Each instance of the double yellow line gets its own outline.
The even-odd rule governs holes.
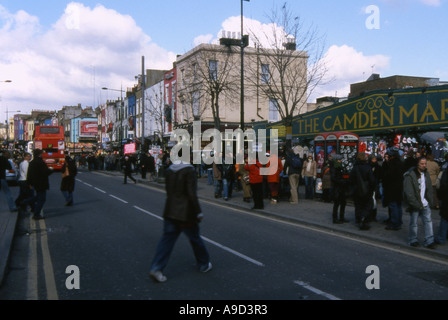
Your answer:
[[[51,258],[48,243],[47,230],[46,225],[44,220],[38,220],[38,222],[30,217],[30,246],[28,262],[27,294],[27,300],[39,300],[38,287],[38,273],[39,269],[38,260],[38,246],[39,242],[42,255],[43,268],[47,295],[47,300],[59,300],[58,296]]]

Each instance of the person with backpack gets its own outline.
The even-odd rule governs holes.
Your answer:
[[[298,204],[299,195],[298,190],[300,180],[300,176],[302,169],[302,161],[299,154],[292,151],[290,151],[286,158],[285,163],[283,170],[283,173],[288,176],[290,187],[290,195],[291,193],[290,202],[292,204]]]

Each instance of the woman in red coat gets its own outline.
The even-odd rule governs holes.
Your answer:
[[[245,170],[249,172],[249,181],[252,191],[252,195],[254,202],[254,207],[251,209],[264,209],[263,196],[263,177],[260,173],[260,168],[264,167],[258,162],[257,160],[255,164],[248,164],[248,160],[245,158]]]

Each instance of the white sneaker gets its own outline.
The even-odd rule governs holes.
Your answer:
[[[160,271],[152,271],[150,272],[150,276],[154,281],[162,283],[163,282],[167,281],[167,277],[163,275],[164,274]]]
[[[200,267],[200,272],[205,273],[211,270],[212,269],[212,265],[209,261],[208,265],[207,265]]]

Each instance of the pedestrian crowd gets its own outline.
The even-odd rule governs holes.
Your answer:
[[[11,158],[11,154],[8,150],[4,150],[0,156],[0,170],[1,188],[6,197],[10,211],[15,212],[21,209],[25,211],[29,208],[32,214],[33,219],[39,220],[44,218],[42,210],[46,201],[46,193],[50,186],[48,177],[53,173],[53,168],[48,166],[42,157],[42,150],[36,149],[33,154],[26,152],[20,153],[16,153],[14,159]],[[73,159],[66,153],[64,164],[61,169],[61,175],[60,190],[65,200],[65,206],[73,206],[73,196],[75,185],[75,177],[77,173],[77,168]],[[19,193],[15,201],[11,194],[8,183],[6,180],[6,170],[14,174],[14,178],[11,183],[16,182],[19,188]]]

